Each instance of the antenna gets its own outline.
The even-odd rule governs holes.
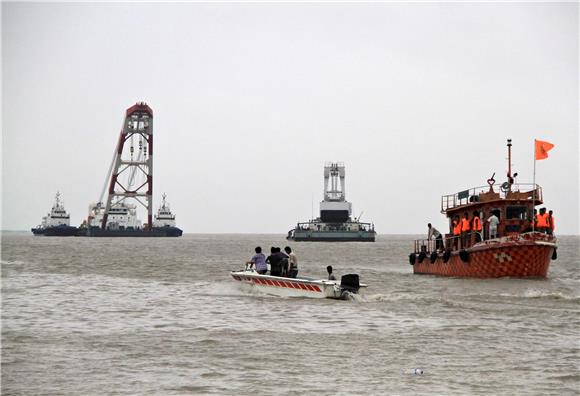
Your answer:
[[[508,155],[508,171],[507,176],[509,187],[508,186],[508,191],[511,191],[511,185],[512,185],[514,181],[511,172],[511,151],[512,141],[511,139],[507,139]]]

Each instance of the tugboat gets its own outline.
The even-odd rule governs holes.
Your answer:
[[[449,232],[442,241],[432,240],[414,240],[414,250],[409,256],[409,260],[415,274],[430,274],[448,276],[480,278],[520,277],[546,277],[551,259],[557,258],[555,237],[548,228],[540,228],[536,226],[534,208],[543,204],[543,196],[541,187],[535,183],[529,184],[521,184],[515,183],[516,172],[512,177],[511,168],[511,139],[508,139],[508,164],[507,181],[501,184],[498,192],[494,188],[494,175],[487,180],[488,186],[471,188],[454,194],[441,196],[441,213],[447,216],[449,223]],[[472,230],[460,233],[455,224],[462,218],[468,220]],[[496,232],[485,225],[493,214],[499,220],[496,235],[490,235],[490,231]],[[473,224],[477,224],[477,216],[481,225],[474,230]]]
[[[57,191],[54,204],[52,207],[51,212],[42,218],[41,224],[31,230],[34,235],[55,236],[77,236],[78,228],[70,225],[70,216],[64,208],[63,202],[60,199],[60,193]]]
[[[169,204],[166,201],[166,195],[165,192],[162,196],[162,204],[158,210],[157,214],[153,223],[153,231],[159,230],[158,231],[164,232],[170,236],[182,236],[182,230],[176,227],[175,215],[171,212]]]
[[[320,217],[306,222],[301,222],[287,233],[287,240],[318,242],[322,241],[335,242],[350,241],[365,242],[374,242],[376,234],[373,223],[361,223],[359,218],[351,219],[352,204],[345,199],[345,167],[343,163],[326,163],[324,169],[324,199],[320,203]]]

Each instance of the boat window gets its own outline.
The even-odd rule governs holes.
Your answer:
[[[507,206],[506,209],[506,218],[509,219],[519,219],[523,220],[526,219],[526,206]]]

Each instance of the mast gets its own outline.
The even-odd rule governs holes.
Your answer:
[[[112,172],[110,176],[108,195],[101,225],[101,229],[106,229],[107,221],[111,207],[128,199],[133,199],[147,209],[147,229],[150,230],[152,226],[153,156],[153,116],[152,109],[143,101],[127,109],[123,127],[119,136],[112,166]],[[135,137],[138,141],[138,152],[135,159],[135,148],[133,144]],[[146,202],[141,202],[143,197]],[[130,146],[126,144],[129,140]]]
[[[512,147],[511,139],[507,139],[508,155],[508,171],[507,176],[509,188],[508,186],[508,192],[511,192],[511,187],[514,181],[514,180],[511,173],[511,145]]]

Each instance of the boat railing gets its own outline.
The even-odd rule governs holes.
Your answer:
[[[473,203],[504,199],[533,200],[542,202],[543,200],[541,187],[536,184],[534,189],[534,184],[530,183],[516,183],[509,186],[502,185],[497,192],[489,186],[482,186],[474,187],[452,194],[441,196],[441,213],[451,209]]]
[[[314,231],[335,232],[339,232],[348,231],[349,227],[345,226],[340,226],[336,227],[330,226],[320,226],[320,229],[317,227],[321,224],[327,224],[325,223],[306,222],[297,223],[295,230],[302,231]],[[369,223],[357,222],[355,223],[350,223],[350,230],[351,231],[374,231],[374,223]]]
[[[482,241],[484,236],[482,232],[469,232],[454,236],[448,236],[439,240],[435,239],[418,239],[414,241],[414,252],[418,254],[422,253],[429,254],[433,252],[448,250],[453,251],[464,249],[473,246],[474,244]]]

